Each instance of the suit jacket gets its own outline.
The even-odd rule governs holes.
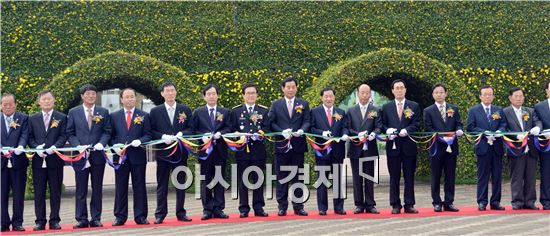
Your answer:
[[[196,109],[193,114],[193,120],[194,130],[196,134],[200,134],[209,133],[215,134],[217,132],[223,134],[231,132],[231,119],[229,110],[221,107],[218,105],[216,108],[216,112],[214,126],[211,125],[209,112],[207,106],[202,106]],[[223,159],[228,157],[227,145],[222,137],[214,142],[214,148],[213,152],[216,151]],[[206,153],[207,152],[203,151],[199,153],[200,158],[206,156]],[[199,143],[202,144],[202,140],[199,140]]]
[[[28,135],[28,116],[18,112],[13,113],[13,121],[20,125],[15,128],[11,127],[7,131],[6,129],[4,115],[0,113],[1,121],[0,127],[1,131],[1,147],[11,147],[16,148],[19,146],[27,147]],[[13,154],[12,159],[12,168],[17,169],[27,169],[29,162],[24,152],[23,154],[17,155]],[[1,165],[2,171],[5,171],[4,168],[7,168],[8,158],[1,158]]]
[[[528,114],[528,118],[526,122],[524,119],[524,115],[522,115],[521,120],[524,129],[522,130],[518,119],[512,106],[509,106],[505,108],[504,107],[503,111],[505,115],[507,126],[507,131],[512,132],[529,132],[531,128],[537,126],[542,129],[542,124],[541,122],[532,108],[525,107],[521,107],[523,114]],[[529,153],[534,157],[539,157],[538,152],[535,147],[533,137],[528,140]],[[525,147],[521,149],[513,149],[516,156],[520,156],[525,151]],[[514,156],[507,148],[507,154],[510,156]],[[514,139],[517,137],[510,137]]]
[[[463,125],[461,121],[461,117],[457,106],[447,103],[446,102],[445,112],[446,120],[444,121],[440,113],[438,106],[434,104],[424,109],[423,116],[424,116],[425,132],[453,132],[459,130],[463,130]],[[438,155],[446,153],[447,144],[444,142],[438,139],[436,144],[431,147],[430,152],[431,153],[435,152],[436,147],[437,151],[436,155]],[[452,153],[451,154],[456,156],[459,154],[458,141],[459,140],[455,140],[451,146]],[[453,114],[448,113],[449,109],[453,109]]]
[[[36,113],[29,118],[29,140],[28,144],[30,148],[35,148],[41,144],[45,144],[44,149],[54,146],[60,148],[64,147],[67,140],[66,132],[67,116],[59,111],[54,110],[51,116],[48,129],[46,131],[44,122],[43,113],[41,112]],[[46,161],[47,168],[59,168],[64,166],[65,162],[54,153],[50,155],[44,152],[47,155],[46,158],[42,158],[35,154],[32,160],[32,168],[41,168],[44,160]]]
[[[329,123],[324,106],[320,105],[312,109],[310,117],[311,119],[311,133],[319,135],[322,135],[323,131],[331,131],[332,136],[336,137],[340,137],[345,134],[349,136],[348,126],[348,122],[345,111],[339,108],[333,106],[332,114],[333,114],[331,118],[332,122],[332,126],[329,126]],[[345,144],[344,140],[339,142],[332,142],[331,146],[333,157],[338,160],[343,160],[345,156]],[[326,141],[324,138],[316,138],[315,139],[317,143],[322,143]],[[327,157],[318,157],[316,154],[316,158],[325,159]],[[321,153],[326,154],[326,151],[322,151]]]
[[[100,143],[104,146],[108,144],[112,133],[109,113],[107,109],[100,107],[96,105],[92,113],[94,117],[102,117],[99,121],[93,120],[91,130],[88,126],[87,119],[86,120],[83,104],[71,109],[68,114],[68,119],[66,131],[70,145],[74,147],[81,145],[92,145],[92,148],[95,144]],[[105,164],[105,159],[96,154],[92,151],[89,159],[90,163],[97,164]]]
[[[252,114],[248,113],[246,105],[242,104],[232,108],[231,113],[231,131],[245,133],[256,133],[261,130],[265,133],[269,132],[269,127],[268,108],[264,106],[257,104],[254,106]],[[266,150],[264,141],[253,141],[250,137],[248,140],[248,147],[249,153],[245,150],[239,152],[235,152],[237,162],[238,160],[266,160]],[[256,121],[251,119],[255,117]]]
[[[309,103],[302,99],[295,97],[293,106],[292,117],[289,117],[286,101],[284,98],[276,100],[272,103],[269,112],[269,122],[272,132],[279,132],[290,128],[294,133],[301,128],[304,132],[308,132],[310,127],[310,112]],[[296,152],[307,152],[308,148],[307,147],[306,141],[304,136],[300,137],[292,137],[291,140],[292,149]],[[287,142],[275,142],[275,153],[284,153],[288,151],[284,146]],[[283,140],[284,136],[276,136],[275,140]]]
[[[130,129],[127,129],[126,122],[126,117],[125,110],[121,109],[111,114],[111,120],[110,118],[112,129],[111,140],[110,144],[129,144],[134,140],[138,139],[143,143],[147,142],[151,140],[151,128],[149,114],[139,109],[135,108],[131,120]],[[140,147],[135,147],[129,146],[126,150],[126,162],[135,165],[144,165],[147,163],[146,152],[144,148]]]
[[[347,120],[349,124],[349,136],[356,136],[363,131],[367,131],[367,135],[373,132],[380,134],[382,126],[381,115],[381,110],[377,107],[371,104],[368,104],[364,120],[361,113],[361,109],[359,104],[358,104],[348,109],[347,116]],[[376,140],[368,141],[367,139],[367,150],[365,150],[367,156],[379,156],[377,142]],[[363,145],[355,145],[352,143],[349,147],[348,158],[360,158],[363,147]]]
[[[550,129],[550,111],[548,99],[545,100],[535,105],[535,111],[537,116],[541,122],[542,124],[542,129],[545,130]]]
[[[185,135],[189,135],[193,133],[192,120],[192,113],[190,108],[182,104],[176,102],[176,108],[173,121],[171,124],[165,104],[162,104],[153,108],[150,113],[151,127],[151,132],[153,140],[161,139],[163,134],[171,135],[175,135],[180,132]],[[156,150],[157,161],[167,161],[178,160],[179,156],[184,157],[180,160],[185,160],[188,158],[188,154],[187,150],[179,150],[171,156],[169,156],[171,150]],[[163,143],[157,145],[157,149],[163,149],[169,145]]]
[[[490,120],[487,119],[485,110],[481,104],[478,104],[470,109],[468,115],[467,124],[467,128],[468,132],[480,132],[489,131],[494,132],[498,130],[502,132],[506,131],[507,124],[502,110],[499,106],[491,105],[491,115]],[[485,155],[489,147],[489,145],[485,136],[483,136],[478,144],[479,145],[475,145],[474,150],[477,155]],[[494,148],[497,155],[502,156],[503,154],[503,147],[502,138],[497,138],[493,143]],[[497,114],[501,117],[495,120],[493,114]]]
[[[384,133],[390,128],[395,128],[399,134],[401,129],[406,129],[408,133],[416,132],[420,129],[421,121],[421,110],[418,103],[406,99],[403,106],[403,112],[401,122],[399,119],[397,112],[397,105],[394,100],[387,103],[382,107],[382,129]],[[417,156],[417,144],[408,137],[401,137],[397,136],[393,141],[388,140],[386,144],[386,151],[389,156],[400,156],[398,155]],[[408,119],[405,115],[405,112],[409,109],[414,113]],[[396,144],[396,149],[393,149],[394,141]]]

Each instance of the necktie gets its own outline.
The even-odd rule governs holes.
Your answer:
[[[13,121],[13,117],[9,116],[11,117],[7,117],[6,119],[7,125],[7,130],[9,134],[10,128],[10,127]]]
[[[365,119],[366,111],[366,106],[361,106],[360,109],[361,107],[361,111],[362,119]]]
[[[397,106],[398,106],[398,115],[400,122],[402,118],[403,109],[402,104],[400,101]]]
[[[446,121],[445,106],[441,105],[440,106],[439,110],[441,115],[444,122]]]
[[[45,113],[44,118],[44,122],[45,130],[47,131],[49,127],[49,121],[50,121],[49,117],[49,113]]]
[[[170,107],[169,107],[168,111],[170,122],[170,124],[173,124],[174,120],[174,114],[175,116],[174,108]]]
[[[293,108],[292,103],[292,102],[290,99],[287,103],[287,108],[289,116],[290,117],[292,117],[292,106]]]
[[[126,126],[129,131],[130,128],[132,116],[131,115],[131,111],[127,111],[126,120]]]
[[[88,109],[87,112],[88,110],[88,128],[91,129],[92,125],[92,120],[93,118],[92,113],[92,109]]]
[[[328,122],[330,127],[332,127],[332,120],[331,109],[329,108],[326,113]]]
[[[252,114],[253,110],[253,108],[251,107],[248,108],[248,113],[251,114]]]
[[[210,121],[213,128],[215,125],[215,119],[214,112],[214,108],[210,108],[210,112],[209,117],[210,115]]]
[[[490,123],[491,119],[490,108],[486,107],[488,108],[485,108],[487,119]]]
[[[518,118],[521,130],[522,131],[524,131],[523,119],[523,115],[522,110],[518,110],[520,111],[516,112],[516,117]]]

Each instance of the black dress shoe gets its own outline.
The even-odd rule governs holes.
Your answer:
[[[486,205],[480,204],[478,204],[478,210],[481,211],[485,211],[486,209]]]
[[[1,226],[0,228],[0,232],[8,232],[10,230],[9,227],[10,226]]]
[[[298,210],[294,210],[294,214],[296,215],[303,216],[308,216],[308,214],[304,209],[300,209]]]
[[[380,212],[375,208],[377,207],[370,207],[372,208],[368,208],[364,211],[367,213],[374,214],[380,214]]]
[[[321,210],[320,212],[319,210],[319,215],[324,216],[327,214],[326,211]]]
[[[185,222],[189,222],[193,220],[185,215],[183,216],[177,217],[177,220],[180,221]]]
[[[354,214],[358,214],[363,213],[363,208],[357,207],[354,209]]]
[[[432,208],[434,208],[434,212],[442,212],[442,205],[437,204]]]
[[[74,225],[73,224],[73,229],[86,228],[90,227],[89,226],[89,223],[88,222],[80,221],[78,222]]]
[[[491,205],[491,210],[497,210],[501,211],[505,210],[505,207],[503,207],[499,204],[500,205]]]
[[[115,219],[115,220],[112,224],[112,226],[121,226],[125,224],[125,221],[121,219]]]
[[[207,220],[212,218],[212,214],[208,213],[204,213],[202,217],[201,216],[201,220]]]
[[[90,227],[103,227],[102,223],[98,220],[94,220],[96,221],[91,221],[90,223]]]
[[[391,214],[400,214],[401,212],[400,213],[400,208],[392,208]]]
[[[269,214],[262,210],[260,211],[255,211],[254,215],[260,217],[267,217],[268,215]]]
[[[248,217],[248,213],[246,212],[241,212],[239,216],[241,218],[247,218]]]
[[[347,214],[346,211],[342,210],[337,210],[336,209],[335,214],[340,215],[346,215]]]
[[[49,229],[52,230],[58,230],[62,229],[59,223],[55,222],[57,223],[50,223],[49,225]]]
[[[37,224],[33,227],[33,231],[38,231],[45,230],[45,224]]]
[[[154,224],[162,224],[164,219],[165,218],[156,218]]]
[[[278,212],[278,216],[286,216],[287,214],[286,210],[279,210]]]
[[[404,211],[405,213],[412,214],[418,214],[419,212],[413,207],[406,207]]]
[[[527,205],[523,207],[523,209],[532,210],[539,210],[539,208],[537,206],[533,205]]]
[[[512,205],[512,209],[515,210],[519,210],[523,209],[523,207],[519,205]]]
[[[448,205],[446,205],[442,208],[444,208],[444,211],[455,212],[459,212],[459,209],[457,208],[452,204]]]
[[[12,231],[25,231],[25,227],[24,229],[21,225],[17,226],[12,226]]]
[[[149,225],[150,223],[146,218],[143,218],[135,220],[135,223],[138,225]]]
[[[230,217],[223,212],[217,212],[219,213],[214,213],[213,217],[215,218],[226,219]]]

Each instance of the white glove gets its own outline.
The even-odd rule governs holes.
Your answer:
[[[463,130],[460,129],[456,131],[456,135],[459,137],[463,135],[464,134]]]
[[[139,147],[141,145],[141,141],[138,139],[134,140],[129,144],[134,147]]]
[[[304,133],[305,132],[301,129],[297,130],[299,131],[293,133],[292,135],[295,137],[299,137],[303,135]]]
[[[324,131],[323,130],[322,135],[325,139],[330,137],[331,133],[331,131]]]
[[[290,129],[286,129],[282,131],[282,136],[286,139],[288,139],[290,136],[292,132],[292,130]]]
[[[181,138],[183,135],[181,131],[177,133],[175,137],[177,138]]]
[[[550,132],[545,132],[542,134],[546,137],[544,138],[550,139]]]
[[[103,144],[99,143],[98,143],[94,145],[93,150],[96,151],[100,151],[104,150],[104,148]]]
[[[46,154],[43,153],[46,151],[42,150],[37,150],[36,153],[38,156],[43,158],[46,157]],[[40,145],[39,145],[35,148],[38,149],[43,149],[45,145],[46,144],[42,144]]]
[[[79,150],[79,153],[85,152],[84,151],[88,148],[90,147],[87,145],[78,145],[76,148]]]
[[[375,139],[376,138],[376,134],[373,132],[371,132],[368,137],[368,141],[371,141]]]
[[[392,128],[388,128],[386,132],[387,135],[391,135],[395,133],[397,130],[398,129]]]
[[[208,141],[210,138],[211,137],[211,133],[205,133],[201,138],[202,142],[204,143],[208,142]]]
[[[519,140],[523,140],[525,137],[525,135],[523,134],[517,134],[517,137],[515,137]]]
[[[22,154],[24,151],[24,150],[23,146],[18,146],[14,151],[15,154],[18,155]]]
[[[366,136],[367,132],[368,131],[361,131],[363,132],[359,132],[357,136],[360,138],[362,138]]]
[[[253,135],[249,137],[254,141],[258,141],[259,139],[260,138],[258,133],[253,133]]]
[[[401,129],[400,133],[399,131],[399,136],[402,137],[403,137],[407,136],[408,133],[406,129]]]
[[[54,145],[53,144],[50,148],[46,149],[46,153],[49,155],[51,155],[55,152],[53,151],[56,150],[56,146]]]
[[[346,134],[345,134],[341,136],[340,140],[344,141],[348,141],[349,140],[349,136]]]
[[[497,130],[495,135],[493,135],[497,138],[503,137],[502,136],[502,134],[499,134],[502,132],[499,130]]]
[[[530,130],[530,134],[536,136],[538,136],[540,133],[540,128],[537,126],[534,127]]]
[[[221,133],[220,132],[216,132],[214,135],[214,139],[216,139],[216,140],[221,138]]]
[[[174,138],[174,136],[165,134],[163,134],[161,138],[167,145],[172,143]]]
[[[396,135],[392,135],[394,134],[388,136],[389,141],[390,140],[394,140],[396,137]]]

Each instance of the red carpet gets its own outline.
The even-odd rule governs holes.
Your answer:
[[[302,219],[344,219],[348,218],[363,219],[398,218],[420,217],[441,216],[458,216],[479,215],[502,214],[531,214],[535,213],[550,214],[550,211],[536,210],[512,210],[512,206],[506,206],[506,211],[497,211],[489,210],[482,212],[478,211],[476,206],[460,207],[460,212],[442,212],[438,213],[434,212],[432,208],[417,208],[420,214],[406,214],[402,213],[397,215],[391,215],[391,209],[381,209],[381,214],[353,214],[352,210],[348,210],[348,215],[336,215],[329,211],[326,216],[321,216],[315,211],[310,211],[308,217],[293,215],[290,210],[289,215],[282,217],[277,216],[277,212],[270,212],[268,217],[260,217],[250,216],[247,218],[239,218],[239,214],[231,214],[229,219],[213,219],[202,221],[200,216],[190,216],[194,220],[190,222],[180,222],[173,218],[166,218],[163,224],[157,225],[153,224],[154,219],[150,219],[151,225],[136,225],[130,218],[124,226],[119,226],[115,227],[111,226],[111,222],[103,222],[104,227],[100,228],[72,229],[72,224],[68,224],[62,225],[62,230],[53,230],[33,231],[31,227],[26,227],[26,231],[22,232],[3,232],[2,235],[33,234],[38,234],[62,232],[81,231],[95,231],[107,229],[124,228],[141,228],[191,225],[211,223],[236,223],[243,222],[266,221],[276,221]]]

